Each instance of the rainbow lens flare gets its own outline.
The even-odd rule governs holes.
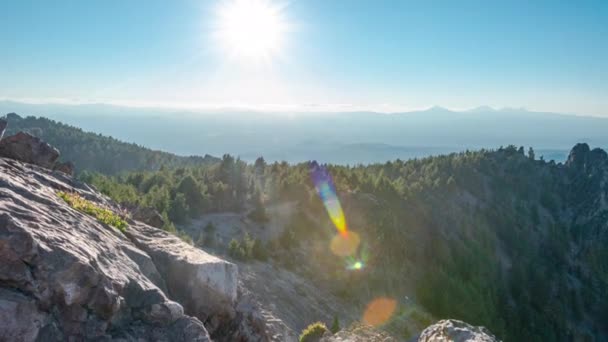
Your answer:
[[[340,234],[346,235],[348,230],[344,213],[339,200],[337,196],[335,186],[328,172],[325,167],[320,166],[315,162],[311,162],[311,177],[317,191],[324,205],[331,220]]]
[[[330,249],[336,255],[342,257],[347,257],[352,256],[356,253],[361,242],[359,235],[355,232],[348,230],[345,215],[336,192],[336,188],[330,175],[326,168],[317,164],[316,162],[311,162],[310,167],[310,172],[313,183],[318,194],[331,220],[338,232],[333,238],[330,243]],[[362,266],[360,264],[359,270]]]

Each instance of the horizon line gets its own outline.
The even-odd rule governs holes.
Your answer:
[[[184,103],[140,101],[87,100],[60,98],[20,98],[0,97],[0,102],[11,102],[23,105],[38,105],[75,106],[97,105],[133,109],[179,110],[197,113],[207,113],[212,110],[221,111],[231,111],[238,110],[250,112],[273,114],[308,114],[339,113],[372,113],[386,115],[412,113],[430,111],[445,111],[457,113],[470,113],[478,111],[497,112],[514,111],[532,113],[546,113],[571,116],[601,118],[608,118],[608,115],[596,115],[592,114],[570,113],[530,109],[520,106],[500,106],[480,105],[469,107],[450,107],[438,105],[432,105],[421,107],[409,107],[400,105],[384,104],[377,105],[333,104],[318,104],[314,103],[289,105],[283,104],[256,104],[234,103]]]

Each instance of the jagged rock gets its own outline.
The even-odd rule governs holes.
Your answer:
[[[186,244],[175,236],[164,231],[136,222],[127,229],[126,235],[141,249],[150,255],[166,284],[171,297],[183,304],[186,313],[197,317],[204,322],[225,322],[235,317],[234,305],[237,297],[237,266],[233,264],[208,254],[201,250]],[[211,332],[216,328],[216,324],[207,324]]]
[[[421,334],[417,342],[498,342],[499,340],[495,337],[484,327],[476,327],[461,321],[449,319],[447,320],[442,320],[426,328]]]
[[[585,143],[579,143],[574,146],[571,151],[565,164],[572,172],[583,172],[589,174],[594,173],[599,170],[600,172],[608,161],[608,155],[604,150],[597,148],[590,150],[590,147]]]
[[[164,224],[164,220],[160,213],[153,208],[137,206],[138,207],[131,208],[130,211],[132,218],[135,220],[143,222],[153,227],[162,228]]]
[[[208,333],[199,319],[185,314],[182,305],[169,299],[163,290],[165,282],[149,255],[133,244],[124,234],[113,228],[100,223],[92,217],[74,210],[55,194],[59,190],[77,192],[87,199],[111,208],[113,203],[83,184],[46,169],[5,158],[0,158],[0,340],[21,341],[112,340],[135,341],[139,340],[164,341],[209,341]],[[172,279],[166,283],[182,282],[187,283],[197,282],[206,277],[201,267],[199,277]],[[174,241],[172,249],[184,249],[185,244]],[[138,231],[153,228],[137,222]]]
[[[271,313],[260,308],[250,297],[240,292],[243,289],[239,289],[239,300],[236,309],[237,317],[230,324],[221,326],[212,336],[218,342],[240,341],[263,342],[261,341],[284,342],[298,342],[297,335],[281,320],[275,317]]]
[[[51,169],[54,165],[59,156],[59,151],[40,139],[27,133],[20,132],[15,135],[3,138],[0,142],[0,156],[18,160]]]
[[[13,112],[5,114],[7,121],[15,121],[20,120],[23,118],[17,114]]]
[[[34,300],[18,292],[8,289],[0,288],[0,341],[31,341],[35,340],[42,326],[46,325],[48,320],[48,315],[38,309]]]
[[[587,161],[588,154],[590,151],[589,145],[585,143],[577,143],[571,150],[569,154],[566,162],[566,166],[573,167],[579,169],[583,168]]]
[[[335,334],[323,337],[319,342],[394,342],[397,340],[386,333],[365,325],[359,324],[353,324],[353,325],[340,331]]]
[[[5,131],[8,124],[8,123],[5,119],[1,118],[0,119],[0,140],[1,140],[3,136]]]
[[[73,176],[74,172],[74,167],[73,163],[69,162],[58,163],[54,166],[54,170],[62,172],[70,176]]]

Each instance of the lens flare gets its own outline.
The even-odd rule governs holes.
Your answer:
[[[330,244],[330,248],[335,255],[343,257],[347,257],[355,254],[360,243],[360,237],[356,232],[350,231],[344,234],[336,234],[332,239]]]
[[[317,192],[321,199],[331,220],[340,234],[346,235],[348,230],[345,217],[339,200],[337,196],[335,186],[326,168],[319,166],[315,161],[311,165],[311,176]]]
[[[366,309],[362,319],[364,323],[371,326],[376,327],[380,326],[388,322],[394,313],[397,306],[397,302],[393,299],[382,297],[375,299],[369,303]]]
[[[350,263],[347,267],[348,270],[360,270],[364,268],[364,263],[361,261],[356,261],[351,264]]]

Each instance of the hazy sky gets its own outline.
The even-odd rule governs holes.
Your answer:
[[[179,0],[20,1],[0,0],[0,98],[45,101],[99,102],[196,106],[201,105],[246,105],[277,108],[397,111],[438,105],[458,109],[482,105],[522,107],[538,110],[608,116],[608,1],[404,1],[304,0],[296,1],[237,0],[229,1]],[[265,57],[236,55],[226,49],[226,36],[218,33],[226,24],[221,11],[235,1],[261,3],[263,8],[272,8],[273,19],[281,22],[280,40]],[[246,43],[264,41],[257,37],[237,38]],[[261,32],[257,27],[245,27],[245,32]],[[254,20],[249,25],[266,25]]]

